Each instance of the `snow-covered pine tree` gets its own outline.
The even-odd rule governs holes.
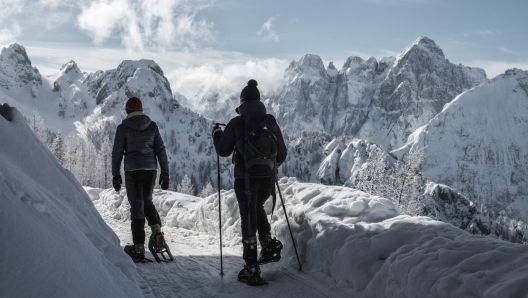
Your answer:
[[[410,151],[405,162],[403,163],[398,163],[398,167],[394,175],[394,200],[395,202],[403,213],[409,215],[420,215],[423,207],[420,201],[420,195],[423,193],[424,185],[420,169],[423,159],[423,155],[424,148],[418,150]]]
[[[107,135],[103,140],[101,147],[96,157],[96,175],[97,187],[104,188],[109,188],[111,185],[111,178],[112,180],[111,171],[111,161],[112,145],[110,140]]]
[[[193,184],[187,174],[185,174],[180,184],[178,184],[177,188],[177,192],[183,193],[185,194],[194,195],[195,191],[194,185]]]
[[[40,114],[36,108],[34,108],[30,116],[27,120],[29,124],[30,127],[41,141],[42,143],[48,147],[49,147],[47,133],[44,124],[43,120],[40,115]]]
[[[202,190],[200,193],[200,197],[204,198],[209,196],[215,193],[215,191],[212,186],[211,182],[208,181],[206,185]]]
[[[63,167],[69,170],[80,181],[75,170],[79,161],[77,160],[78,156],[77,150],[80,150],[80,144],[79,142],[80,138],[76,135],[74,131],[71,131],[67,136],[64,141],[64,154]]]
[[[50,151],[54,154],[60,164],[64,166],[64,142],[61,136],[60,128],[57,132],[55,137],[51,145]]]
[[[384,153],[381,151],[376,151],[370,154],[368,162],[366,163],[366,167],[362,170],[360,172],[355,180],[355,188],[370,194],[384,197],[391,198],[392,194],[391,190],[393,183],[393,178],[391,175],[390,170],[386,162],[386,157]]]

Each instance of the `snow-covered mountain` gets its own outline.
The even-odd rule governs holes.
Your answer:
[[[41,76],[31,63],[24,48],[15,44],[2,50],[0,63],[1,77],[0,100],[18,108],[24,115],[29,116],[35,107],[39,112],[47,128],[55,133],[59,128],[64,136],[73,131],[82,137],[92,140],[98,147],[106,136],[113,140],[116,127],[126,115],[124,105],[129,97],[136,96],[142,100],[145,113],[154,121],[157,122],[166,145],[170,164],[171,183],[173,188],[181,181],[185,174],[189,176],[199,192],[209,180],[216,186],[216,156],[210,139],[211,121],[181,106],[172,93],[171,87],[161,68],[153,60],[124,61],[115,69],[87,74],[82,72],[73,60],[64,64],[58,72],[49,76]],[[230,160],[222,159],[222,185],[226,188],[232,186],[232,170]]]
[[[505,215],[528,222],[528,71],[513,69],[488,81],[482,85],[463,93],[450,103],[426,125],[415,131],[409,138],[407,145],[393,152],[402,158],[410,150],[424,148],[424,162],[422,168],[423,175],[430,181],[447,185],[466,195],[469,199],[485,207],[497,215]]]
[[[3,253],[0,263],[0,296],[5,297],[142,297],[141,292],[134,278],[135,265],[119,246],[119,239],[98,213],[87,194],[72,174],[60,165],[53,154],[41,143],[19,111],[5,104],[0,106],[0,199],[2,203],[0,210],[0,249]]]
[[[445,57],[441,49],[429,38],[422,36],[405,49],[396,57],[381,58],[379,61],[372,57],[366,60],[355,56],[348,58],[339,72],[331,63],[326,70],[320,57],[316,55],[305,55],[297,62],[292,62],[285,73],[285,85],[278,96],[269,98],[268,105],[286,132],[292,133],[304,130],[321,130],[336,136],[347,135],[372,141],[388,149],[401,147],[412,132],[426,123],[442,110],[443,106],[464,91],[481,84],[486,80],[485,72],[481,69],[452,64]]]

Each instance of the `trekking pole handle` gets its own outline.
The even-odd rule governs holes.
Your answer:
[[[218,123],[215,123],[215,124],[211,126],[213,127],[226,126],[226,124]]]

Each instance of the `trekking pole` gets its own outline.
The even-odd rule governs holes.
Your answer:
[[[296,246],[292,232],[290,224],[288,218],[284,202],[280,189],[278,182],[278,176],[276,179],[276,185],[279,193],[279,197],[280,197],[284,212],[287,223],[291,237],[295,252],[299,266],[299,270],[301,271],[302,270],[302,266],[300,261]]]
[[[220,187],[221,183],[220,170],[220,157],[218,153],[217,154],[217,163],[218,183],[218,190],[219,210],[219,222],[220,242],[220,255],[221,267],[221,271],[220,275],[222,276],[224,275],[223,271],[223,267],[222,246],[222,232],[221,211],[221,192]],[[213,126],[215,127],[219,127],[221,125],[225,126],[225,124],[217,123]]]

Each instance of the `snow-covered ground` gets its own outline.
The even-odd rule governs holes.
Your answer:
[[[298,269],[283,210],[277,207],[272,219],[272,234],[284,243],[283,258],[279,263],[263,266],[263,275],[271,284],[261,288],[249,287],[236,281],[236,276],[242,265],[238,211],[233,190],[222,191],[222,232],[224,243],[224,278],[220,277],[218,218],[218,198],[216,194],[203,199],[167,191],[155,190],[154,201],[162,216],[166,235],[176,260],[169,264],[140,264],[137,268],[123,252],[123,246],[131,241],[128,205],[125,191],[83,189],[69,172],[61,168],[51,153],[36,137],[18,111],[3,104],[0,108],[0,198],[3,203],[0,212],[0,249],[5,253],[0,260],[0,295],[7,297],[138,297],[142,295],[149,297],[245,297],[249,296],[308,297],[527,297],[528,290],[528,246],[470,234],[448,224],[421,217],[402,216],[389,200],[369,195],[351,188],[297,182],[296,178],[282,178],[279,182],[303,267],[302,273]],[[270,212],[271,204],[268,200],[266,207]]]
[[[489,237],[475,236],[445,223],[434,221],[426,217],[412,217],[400,215],[394,204],[384,198],[372,196],[350,188],[298,182],[295,178],[281,178],[280,185],[303,267],[303,272],[297,271],[297,263],[282,208],[278,205],[272,219],[272,235],[284,242],[283,258],[279,263],[262,266],[263,276],[271,283],[263,288],[248,287],[236,281],[236,275],[242,266],[238,208],[233,190],[222,191],[222,227],[225,277],[220,277],[218,218],[218,194],[203,199],[169,191],[156,190],[153,199],[161,215],[165,233],[176,260],[168,264],[139,264],[136,275],[139,285],[147,296],[164,297],[176,296],[187,297],[216,296],[225,297],[269,296],[286,297],[496,297],[526,297],[528,290],[525,285],[528,281],[528,246],[510,243]],[[131,242],[128,204],[125,191],[117,193],[111,189],[103,190],[86,188],[96,207],[110,226],[115,230],[124,245]],[[271,199],[264,205],[270,215]]]
[[[119,246],[119,240],[97,212],[88,196],[72,174],[60,166],[55,157],[36,137],[19,111],[6,105],[0,105],[0,221],[0,297],[142,297],[134,279],[134,265]]]

